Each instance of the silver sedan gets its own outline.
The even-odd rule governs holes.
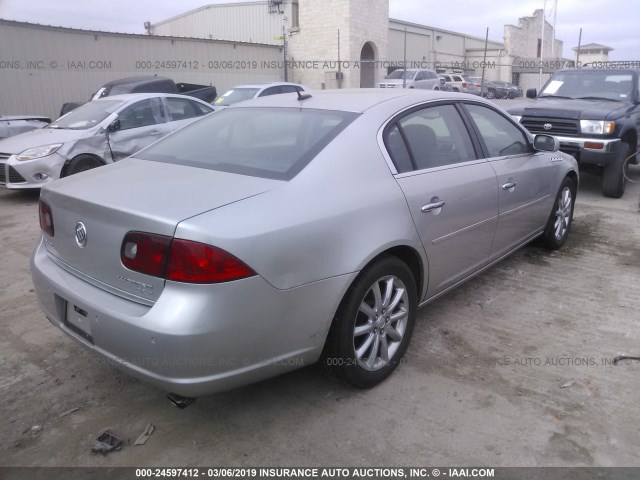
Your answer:
[[[11,189],[29,189],[40,188],[56,179],[120,160],[147,146],[171,132],[184,126],[213,111],[211,105],[197,99],[180,95],[160,94],[155,93],[118,95],[89,102],[70,112],[43,128],[16,135],[0,141],[0,186]]]
[[[418,309],[537,237],[550,249],[562,247],[570,228],[578,180],[576,160],[560,152],[555,138],[544,135],[532,136],[500,109],[476,96],[438,92],[374,89],[271,96],[234,106],[196,122],[120,162],[57,181],[42,189],[40,207],[42,238],[32,257],[32,275],[41,306],[49,320],[72,338],[128,372],[179,396],[195,397],[261,380],[318,361],[348,384],[371,388],[393,372],[409,345]]]

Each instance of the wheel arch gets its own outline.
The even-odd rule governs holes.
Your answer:
[[[638,147],[638,142],[637,144],[638,138],[637,131],[633,128],[628,128],[625,130],[623,130],[621,137],[621,142],[628,143],[632,151],[636,151]]]
[[[65,162],[61,170],[60,178],[66,177],[68,174],[69,165],[75,160],[80,157],[91,157],[101,162],[104,166],[107,163],[99,156],[95,154],[87,153],[82,153],[78,154],[67,160]]]
[[[426,274],[428,267],[425,269],[425,260],[415,248],[409,245],[401,244],[400,245],[390,246],[376,253],[370,258],[366,260],[360,269],[361,272],[384,256],[392,256],[397,258],[408,266],[413,276],[416,283],[416,291],[418,295],[417,300],[419,304],[422,299],[423,291],[426,281]],[[359,274],[353,280],[345,291],[344,295],[346,295],[350,288],[358,279]]]
[[[571,178],[574,183],[576,188],[576,192],[575,192],[577,195],[577,192],[579,184],[579,177],[576,171],[572,170],[571,170],[567,172],[566,177],[567,177]]]

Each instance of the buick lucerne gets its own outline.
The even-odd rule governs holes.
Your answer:
[[[197,121],[122,161],[53,182],[42,188],[40,204],[41,239],[32,256],[32,274],[39,301],[48,319],[71,337],[124,370],[180,396],[195,397],[247,384],[321,360],[342,380],[361,389],[379,384],[395,369],[410,343],[417,309],[539,236],[547,248],[558,249],[567,240],[579,178],[575,159],[559,151],[555,137],[530,134],[502,110],[478,96],[432,91],[364,89],[277,95],[251,100]]]

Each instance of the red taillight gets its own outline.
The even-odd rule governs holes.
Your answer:
[[[164,276],[165,267],[168,250],[171,241],[171,237],[140,232],[130,232],[126,234],[121,247],[121,260],[124,266],[132,270],[154,276],[160,277]]]
[[[463,82],[462,85],[463,88],[466,88],[467,87],[467,83],[465,82]]]
[[[254,271],[232,255],[222,250],[212,246],[197,242],[141,232],[130,232],[125,235],[121,249],[121,261],[125,267],[138,272],[175,281],[190,283],[213,283],[226,282],[256,275]]]
[[[52,237],[54,236],[54,227],[51,207],[47,204],[44,200],[40,199],[39,204],[39,218],[40,224],[42,231]]]
[[[173,239],[167,267],[166,279],[175,281],[193,283],[215,283],[232,281],[256,275],[254,271],[234,256],[218,248],[201,243],[179,239]]]

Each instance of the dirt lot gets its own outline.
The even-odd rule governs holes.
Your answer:
[[[640,184],[630,185],[622,201],[602,198],[596,178],[583,175],[572,233],[565,248],[553,254],[531,245],[421,311],[406,361],[388,381],[371,391],[355,391],[330,380],[314,366],[252,386],[198,400],[186,410],[178,410],[166,400],[164,393],[105,365],[50,324],[38,309],[29,274],[29,255],[39,235],[36,194],[0,191],[0,244],[2,248],[0,287],[0,419],[0,466],[134,466],[145,465],[292,466],[296,465],[373,466],[417,465],[558,466],[640,466],[640,434],[640,363],[612,366],[609,362],[617,354],[640,354],[638,315],[640,308]],[[105,456],[92,456],[89,451],[95,436],[107,426],[126,441],[123,450]],[[157,427],[145,446],[133,446],[133,442],[149,422]]]

